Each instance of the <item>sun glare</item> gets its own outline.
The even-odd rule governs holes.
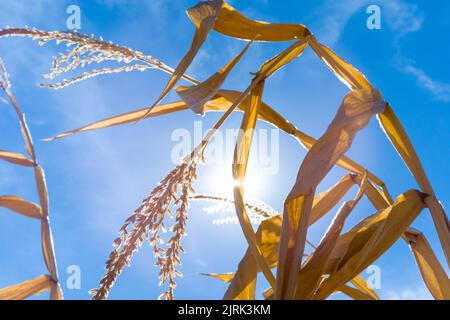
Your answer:
[[[214,194],[215,193],[221,194],[228,197],[232,197],[234,187],[238,186],[240,185],[240,181],[234,179],[232,175],[231,168],[227,166],[216,170],[214,169],[210,176],[211,178],[210,183],[211,190],[214,190]],[[255,174],[255,170],[251,170],[254,168],[249,167],[248,172],[245,179],[243,183],[245,192],[248,195],[252,195],[256,196],[258,192],[260,184],[257,174]]]

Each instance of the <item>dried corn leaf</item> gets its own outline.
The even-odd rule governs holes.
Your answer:
[[[258,36],[258,41],[288,41],[302,38],[311,35],[309,31],[304,25],[298,24],[287,24],[269,23],[252,20],[244,16],[227,3],[224,2],[220,13],[216,20],[214,28],[216,31],[223,34],[234,38],[251,40]]]
[[[224,283],[228,283],[232,281],[234,276],[234,273],[215,274],[211,273],[204,273],[201,275],[203,275],[218,279],[224,282]]]
[[[111,127],[133,123],[144,117],[148,110],[147,108],[143,108],[101,120],[76,129],[65,132],[54,137],[48,138],[43,139],[43,141],[51,141],[69,136],[77,133],[101,129]],[[150,112],[146,117],[151,118],[184,110],[188,110],[188,106],[182,101],[171,103],[157,106],[153,109]]]
[[[0,290],[0,300],[21,300],[25,299],[30,296],[39,294],[51,288],[51,278],[47,275],[42,275],[30,280],[24,281],[24,282],[1,289]]]
[[[256,261],[250,249],[249,248],[240,262],[237,270],[224,296],[224,299],[229,300],[246,300],[255,298],[255,290],[258,268]],[[279,233],[281,225],[281,218],[278,216],[263,221],[259,227],[256,236],[258,246],[261,252],[270,268],[274,267],[276,264],[278,247]]]
[[[48,215],[48,205],[49,207],[48,198],[48,193],[46,183],[45,175],[43,169],[39,166],[34,167],[35,173],[35,178],[39,196],[42,215],[42,219],[47,219]]]
[[[432,197],[427,198],[427,204],[433,219],[444,252],[449,266],[450,266],[450,229],[447,217],[442,207],[437,200],[434,194],[434,192],[415,150],[407,134],[391,107],[388,104],[383,113],[378,115],[379,122],[393,145],[415,178],[422,191],[428,194],[432,195]]]
[[[36,204],[22,199],[22,198],[15,196],[0,196],[0,207],[4,207],[14,211],[25,216],[32,218],[41,219],[41,212],[40,207]]]
[[[34,166],[34,162],[23,155],[18,153],[5,151],[4,150],[0,150],[0,159],[2,159],[11,163],[23,166],[29,167]]]
[[[351,298],[355,300],[379,300],[379,298],[375,298],[359,288],[354,288],[347,285],[343,285],[336,291],[339,291],[343,293]],[[263,295],[266,300],[273,300],[274,297],[273,290],[270,288],[263,292]]]
[[[371,85],[361,72],[351,65],[339,57],[331,50],[325,46],[317,42],[313,36],[309,43],[313,50],[328,67],[342,82],[352,90],[365,88],[367,89],[371,88]]]
[[[218,71],[205,81],[199,84],[189,87],[179,86],[176,91],[183,101],[185,101],[191,110],[198,114],[205,114],[204,105],[208,103],[216,94],[222,85],[228,75],[234,67],[239,61],[254,41],[250,41],[245,47],[240,54],[235,57],[226,65]]]
[[[436,257],[432,249],[424,235],[420,232],[409,229],[404,234],[404,238],[408,243],[413,253],[425,284],[435,299],[440,300],[450,300],[450,279]]]
[[[273,58],[265,62],[257,74],[257,77],[264,79],[270,76],[283,67],[291,62],[302,54],[307,45],[310,38],[309,36],[306,37],[294,42],[293,44],[279,54]]]
[[[381,210],[384,209],[390,205],[391,203],[378,188],[377,188],[369,181],[368,180],[364,191],[364,192],[366,196],[372,204],[377,210]],[[359,185],[362,183],[362,178],[359,176],[354,176],[353,178],[355,182]]]
[[[316,222],[320,219],[334,207],[338,204],[338,203],[354,184],[353,177],[352,175],[346,175],[337,183],[329,189],[314,197],[313,206],[310,217],[309,222],[310,226]]]
[[[338,238],[344,226],[344,224],[347,218],[361,198],[362,194],[367,182],[367,178],[365,178],[363,182],[360,190],[354,200],[347,201],[342,205],[329,227],[327,231],[321,240],[319,245],[309,257],[302,266],[298,278],[298,282],[296,290],[295,298],[301,300],[311,299],[320,284],[321,280],[323,279],[322,275],[328,261],[330,255],[336,244]]]
[[[227,299],[242,300],[250,299],[254,294],[254,287],[256,283],[257,269],[257,265],[249,248],[240,262],[236,273],[237,277],[229,287],[225,296]],[[269,267],[272,268],[276,266],[278,261],[278,256],[279,238],[281,226],[281,215],[263,221],[259,227],[256,234],[258,245]],[[334,186],[318,195],[314,201],[311,217],[316,217],[310,221],[311,225],[323,216],[326,208],[333,208],[341,199],[345,194],[345,190],[348,190],[353,183],[350,178],[344,177]],[[226,276],[223,273],[221,277]]]
[[[374,300],[380,300],[379,296],[376,293],[373,289],[371,289],[367,283],[361,275],[358,275],[352,279],[351,282],[357,289],[367,296]]]
[[[296,182],[286,200],[283,216],[283,228],[281,232],[279,266],[277,270],[277,287],[274,294],[277,299],[294,297],[297,280],[300,269],[300,262],[304,251],[306,236],[315,190],[317,186],[339,159],[350,147],[356,133],[367,125],[373,115],[384,110],[385,103],[376,89],[365,89],[355,90],[346,95],[335,117],[322,137],[311,148],[300,167]]]
[[[216,278],[226,283],[231,283],[224,296],[224,299],[229,300],[247,300],[255,298],[255,290],[258,267],[249,248],[240,262],[236,273],[214,274],[204,274]],[[259,227],[256,236],[259,247],[270,268],[276,266],[279,232],[281,225],[281,216],[277,216],[263,221]]]
[[[182,77],[198,52],[200,48],[205,41],[209,33],[214,26],[216,18],[220,12],[222,4],[222,0],[213,0],[209,1],[200,2],[195,6],[187,10],[187,13],[190,19],[193,23],[195,27],[195,34],[190,49],[177,66],[168,82],[159,97],[151,107],[149,107],[147,113],[144,117],[146,117],[153,108],[160,103],[162,99],[163,99]]]
[[[397,241],[403,233],[425,207],[424,201],[425,195],[417,190],[410,190],[399,196],[393,205],[370,216],[359,223],[348,232],[339,237],[334,251],[330,258],[328,265],[324,273],[330,275],[321,285],[317,293],[315,294],[314,299],[324,299],[344,284],[352,279],[366,268],[372,263]]]

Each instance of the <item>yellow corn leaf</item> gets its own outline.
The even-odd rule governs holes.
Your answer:
[[[45,175],[43,169],[39,166],[34,167],[35,173],[35,177],[40,201],[40,205],[43,219],[46,219],[48,215],[48,193],[46,184]]]
[[[22,198],[15,196],[0,196],[0,207],[4,207],[14,211],[25,216],[38,219],[41,219],[41,212],[40,207],[36,204],[22,199]]]
[[[0,150],[0,159],[7,161],[11,163],[23,166],[29,167],[34,166],[34,162],[23,155],[18,153],[5,151],[4,150]]]
[[[347,285],[344,285],[340,287],[338,291],[339,291],[350,297],[355,300],[377,300],[370,296],[368,295],[364,292],[356,288],[351,287]]]
[[[370,295],[366,292],[363,291],[359,288],[354,288],[347,285],[343,285],[336,291],[339,291],[343,293],[351,298],[355,300],[379,300],[378,295],[375,299],[374,296]],[[273,300],[274,296],[273,295],[273,291],[270,287],[269,289],[263,292],[263,295],[266,300]]]
[[[302,54],[305,48],[308,43],[310,37],[308,36],[306,37],[294,42],[292,45],[273,58],[265,62],[259,71],[257,76],[264,79],[270,76],[283,67],[291,62]]]
[[[51,288],[51,278],[47,275],[42,275],[30,280],[24,281],[24,282],[1,289],[0,290],[0,300],[22,300],[30,296],[39,294]]]
[[[412,144],[407,134],[391,107],[388,104],[383,113],[379,114],[378,117],[380,123],[386,134],[397,151],[413,175],[421,189],[425,193],[432,195],[432,197],[427,198],[427,204],[433,219],[435,227],[438,233],[441,244],[447,260],[447,263],[450,267],[450,229],[447,217],[442,207],[437,200],[425,172]]]
[[[220,280],[224,282],[224,283],[228,283],[232,281],[234,276],[234,273],[215,274],[212,273],[205,273],[201,274],[203,275],[215,278]]]
[[[371,88],[371,85],[361,72],[351,65],[349,64],[339,57],[331,50],[325,46],[317,42],[313,36],[309,43],[313,50],[328,67],[340,80],[352,90],[359,89],[367,88],[367,89]]]
[[[273,300],[274,297],[273,290],[274,289],[270,288],[266,290],[263,293],[264,298],[267,300]]]
[[[275,282],[273,275],[262,254],[259,247],[249,218],[247,214],[244,202],[244,191],[243,184],[247,167],[253,133],[256,123],[257,116],[260,108],[264,85],[264,81],[256,84],[251,94],[251,105],[249,109],[245,111],[241,126],[240,131],[233,158],[233,178],[240,183],[234,189],[234,195],[236,211],[238,218],[252,254],[268,281],[273,286]]]
[[[355,90],[346,95],[335,117],[324,134],[311,148],[300,167],[296,182],[286,200],[283,215],[283,228],[281,234],[279,264],[277,271],[277,284],[275,292],[275,299],[288,299],[294,297],[297,280],[300,269],[300,262],[304,251],[306,236],[315,190],[317,186],[339,159],[350,147],[357,132],[366,126],[373,115],[384,110],[385,103],[376,89],[365,89]]]
[[[326,265],[329,256],[344,225],[345,220],[352,210],[354,206],[354,202],[346,202],[341,208],[318,246],[314,252],[305,262],[299,273],[296,291],[295,298],[299,300],[305,300],[310,299],[322,280],[322,272]]]
[[[153,108],[161,102],[161,101],[177,83],[184,74],[198,52],[200,48],[205,41],[209,33],[214,26],[216,18],[220,12],[222,4],[222,0],[212,0],[198,3],[197,5],[187,10],[187,13],[190,19],[193,23],[195,27],[195,34],[190,49],[177,66],[161,94],[152,106],[148,108],[147,114],[143,116],[146,117]]]
[[[79,128],[69,131],[63,133],[51,138],[41,139],[44,141],[51,141],[69,136],[77,133],[101,129],[109,127],[117,126],[126,124],[135,123],[137,120],[142,119],[148,110],[147,108],[143,108],[101,120]],[[173,113],[179,111],[188,109],[187,105],[182,101],[178,101],[180,102],[176,102],[157,106],[153,109],[150,112],[147,116],[147,118],[157,117],[158,116]]]
[[[422,276],[427,287],[435,299],[440,300],[450,300],[450,279],[436,257],[432,249],[424,235],[420,232],[410,229],[404,233],[404,239],[409,245],[413,253]]]
[[[229,300],[250,300],[255,298],[255,290],[258,267],[250,249],[247,250],[240,262],[237,270],[235,274],[232,273],[216,275],[212,274],[211,276],[219,279],[225,282],[231,282],[224,296],[224,299]],[[277,216],[263,221],[259,227],[256,236],[257,243],[260,250],[270,268],[276,266],[277,253],[278,249],[279,232],[281,224],[281,216]]]
[[[354,200],[347,201],[342,205],[329,227],[327,231],[321,240],[319,245],[309,257],[302,266],[298,276],[298,282],[296,290],[295,298],[301,300],[311,299],[314,293],[317,289],[320,283],[323,278],[322,275],[328,261],[330,255],[336,244],[338,238],[344,226],[345,221],[361,198],[367,182],[367,177],[365,177],[362,183],[360,190]]]
[[[287,24],[269,23],[252,20],[244,16],[227,3],[225,1],[222,6],[222,10],[217,18],[214,28],[216,31],[228,36],[235,38],[248,40],[253,39],[258,35],[258,41],[288,41],[302,38],[311,35],[309,31],[304,25],[298,24]]]
[[[417,190],[410,190],[399,196],[393,205],[370,216],[359,223],[348,232],[339,237],[334,251],[330,258],[327,268],[325,268],[325,274],[331,274],[322,284],[313,299],[324,299],[336,290],[342,285],[351,280],[360,273],[372,263],[397,241],[403,233],[425,207],[424,201],[425,195]]]
[[[365,280],[361,275],[358,275],[352,279],[351,282],[357,289],[367,296],[374,300],[380,300],[380,299],[376,292],[372,289],[369,286]]]
[[[205,114],[204,105],[208,103],[216,94],[222,85],[228,75],[234,67],[239,61],[254,41],[250,41],[245,47],[240,54],[233,58],[230,62],[209,78],[205,81],[199,84],[189,87],[180,86],[175,90],[178,94],[186,103],[189,107],[193,111],[198,114]]]

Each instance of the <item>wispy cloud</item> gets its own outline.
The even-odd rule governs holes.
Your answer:
[[[394,45],[397,51],[396,61],[395,65],[399,71],[414,77],[418,86],[429,93],[437,100],[448,102],[450,101],[450,83],[446,83],[433,78],[424,70],[418,67],[409,59],[402,55],[400,42],[403,38],[412,33],[419,31],[424,23],[425,17],[420,11],[416,4],[408,3],[402,0],[382,0],[377,3],[382,9],[382,26],[387,28],[392,32],[393,36]],[[332,46],[337,43],[343,34],[346,26],[351,18],[358,12],[365,9],[368,5],[373,4],[373,1],[367,0],[352,0],[343,2],[334,0],[328,0],[314,11],[312,18],[312,30],[317,34],[319,39],[328,45]]]
[[[338,42],[343,32],[345,27],[350,19],[357,11],[361,9],[366,2],[365,0],[353,0],[342,2],[343,1],[327,0],[320,6],[315,9],[310,19],[314,21],[311,26],[312,31],[316,34],[318,38],[329,46],[333,46],[337,42]]]
[[[407,288],[396,291],[387,291],[386,294],[386,299],[391,300],[429,300],[433,298],[427,289],[427,288],[422,285],[416,288]]]
[[[361,11],[365,12],[366,7],[374,3],[370,0],[353,0],[345,1],[327,0],[315,10],[311,18],[313,22],[312,27],[313,31],[319,36],[321,40],[331,46],[338,42],[345,28],[349,21],[356,13]],[[382,25],[387,27],[393,32],[395,37],[398,39],[409,33],[417,31],[421,28],[424,18],[418,11],[417,5],[407,3],[402,0],[381,0],[376,3],[382,8]]]
[[[416,80],[418,86],[432,94],[435,99],[446,102],[450,102],[450,84],[442,82],[431,77],[423,70],[414,66],[412,63],[407,63],[400,66],[400,70],[405,73],[413,76]]]

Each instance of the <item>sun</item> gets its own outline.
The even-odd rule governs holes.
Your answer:
[[[217,168],[211,169],[211,173],[207,175],[210,177],[208,184],[212,192],[223,195],[229,197],[233,198],[233,189],[237,186],[239,186],[240,182],[234,179],[232,175],[231,166],[224,166]],[[261,188],[260,183],[260,179],[258,179],[257,170],[249,166],[247,174],[245,179],[243,183],[246,195],[251,195],[256,196]]]

